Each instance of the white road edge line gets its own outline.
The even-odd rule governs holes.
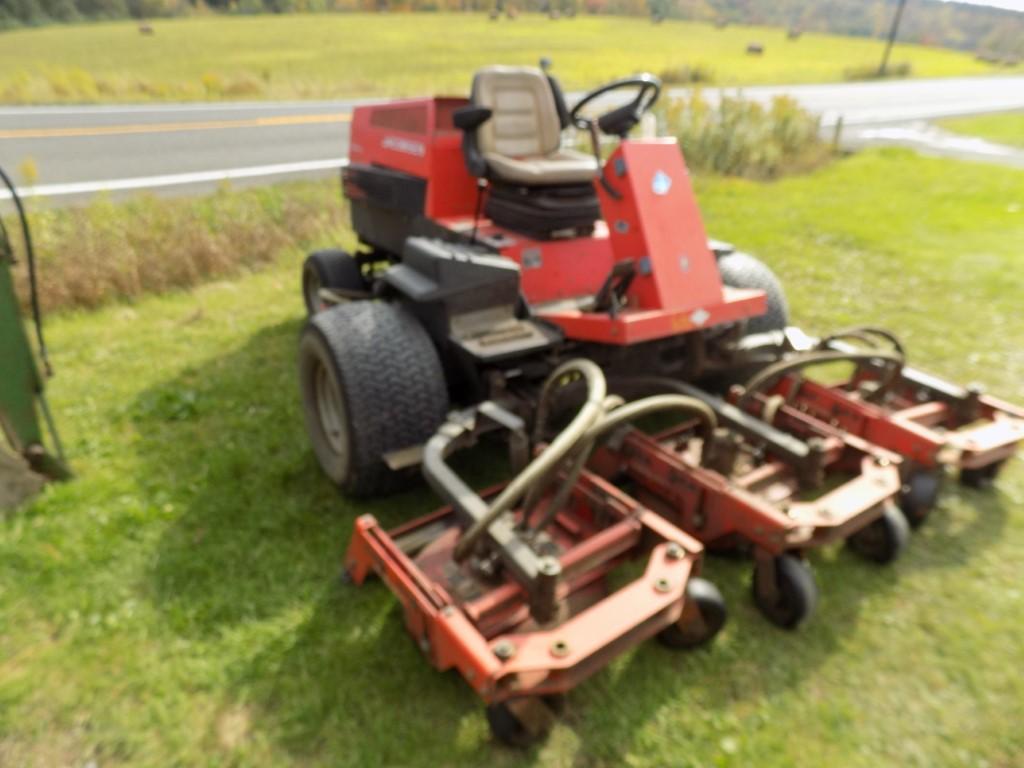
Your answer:
[[[307,161],[196,172],[84,182],[64,183],[15,188],[21,198],[41,197],[53,197],[102,192],[125,191],[224,181],[303,172],[338,169],[347,165],[347,158],[335,158],[323,160]],[[7,189],[0,189],[0,200],[11,199],[11,194]]]

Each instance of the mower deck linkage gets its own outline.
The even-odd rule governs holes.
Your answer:
[[[655,397],[618,407],[618,399],[606,399],[603,375],[591,362],[571,361],[555,371],[545,389],[550,392],[561,377],[581,372],[588,378],[589,398],[572,424],[550,444],[539,448],[535,459],[508,484],[478,496],[445,464],[445,456],[465,438],[472,439],[479,421],[491,418],[510,430],[511,464],[521,464],[527,438],[522,420],[491,402],[454,415],[424,447],[423,475],[451,505],[387,533],[371,515],[359,518],[346,560],[347,575],[358,585],[371,573],[379,574],[402,601],[407,627],[433,665],[442,670],[455,668],[488,704],[488,719],[503,740],[522,745],[542,734],[550,725],[550,696],[563,693],[631,647],[655,634],[666,644],[680,649],[708,643],[725,622],[725,606],[716,588],[698,577],[703,550],[702,544],[583,466],[593,446],[637,414],[701,407],[684,397]],[[607,583],[612,572],[629,559],[645,562],[642,575],[613,592]],[[475,525],[481,534],[472,542]],[[573,468],[558,467],[566,459]]]

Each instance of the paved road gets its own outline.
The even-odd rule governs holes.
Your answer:
[[[29,157],[39,170],[36,188],[23,190],[28,195],[47,196],[54,205],[81,202],[102,189],[119,193],[140,189],[177,194],[191,194],[211,189],[226,178],[239,185],[262,183],[288,177],[333,174],[347,152],[348,124],[355,101],[330,101],[82,107],[0,107],[0,165],[16,175]],[[852,144],[903,143],[930,151],[1024,165],[1024,153],[969,139],[960,139],[936,132],[922,121],[938,117],[1024,108],[1024,76],[843,84],[755,87],[741,89],[746,97],[764,100],[786,93],[822,117],[827,128],[842,118],[844,140]],[[738,91],[707,89],[710,99]]]

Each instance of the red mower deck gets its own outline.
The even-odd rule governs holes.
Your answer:
[[[603,475],[627,480],[631,492],[641,501],[704,543],[711,551],[738,548],[752,551],[755,563],[753,590],[756,604],[770,621],[786,628],[795,628],[809,617],[817,602],[817,587],[802,558],[808,550],[844,540],[863,557],[882,564],[893,561],[907,542],[907,525],[894,502],[901,491],[900,456],[783,406],[766,422],[685,384],[666,382],[665,387],[704,400],[717,418],[718,428],[711,432],[698,421],[687,422],[653,436],[634,428],[624,432],[594,458],[593,466]]]

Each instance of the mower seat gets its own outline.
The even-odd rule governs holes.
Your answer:
[[[464,131],[463,149],[468,169],[473,175],[487,179],[490,187],[484,212],[495,224],[538,239],[589,235],[601,213],[593,182],[600,172],[597,160],[593,156],[560,147],[561,130],[569,125],[569,116],[558,83],[537,68],[494,66],[478,70],[473,80],[471,104],[455,113],[455,124]]]
[[[588,183],[598,177],[598,164],[594,157],[574,150],[560,148],[561,132],[568,122],[565,106],[555,84],[538,68],[493,66],[479,69],[473,79],[471,105],[480,111],[481,121],[476,128],[467,156],[472,168],[475,163],[478,176],[484,176],[493,181],[529,186],[547,186]]]

